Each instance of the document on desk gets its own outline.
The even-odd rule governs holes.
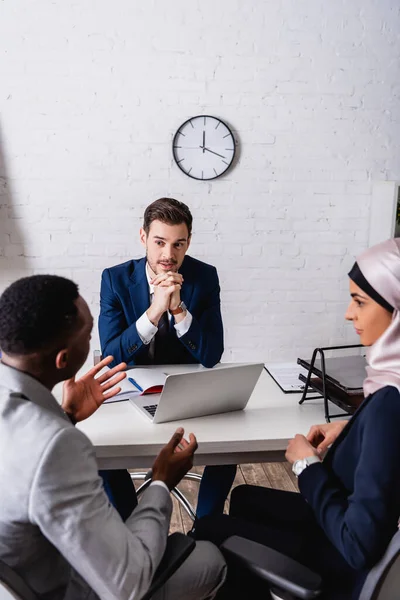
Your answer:
[[[304,391],[304,383],[299,380],[299,374],[301,373],[307,376],[309,372],[295,362],[289,362],[287,363],[265,363],[264,367],[284,393],[296,393]]]

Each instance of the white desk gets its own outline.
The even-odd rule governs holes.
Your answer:
[[[113,403],[104,405],[91,417],[77,426],[90,438],[95,447],[100,469],[109,469],[150,467],[160,449],[169,439],[178,426],[184,426],[186,434],[194,432],[200,445],[195,456],[195,463],[199,465],[252,463],[284,460],[284,453],[289,439],[297,433],[307,434],[311,425],[324,422],[323,400],[310,400],[299,406],[300,394],[284,394],[264,369],[245,410],[163,424],[153,424],[148,420],[128,401]],[[169,365],[161,368],[167,373],[197,370],[204,367],[194,365],[174,366]]]

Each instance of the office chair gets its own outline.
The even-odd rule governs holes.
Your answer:
[[[0,561],[0,600],[39,600],[37,595],[30,589],[20,576],[7,565],[4,562]]]
[[[238,536],[232,536],[226,540],[220,548],[231,568],[238,564],[267,583],[270,587],[271,595],[274,600],[311,600],[319,597],[323,600],[322,581],[320,576],[292,559],[270,548]],[[375,566],[370,570],[362,589],[359,600],[397,600],[400,596],[400,531],[398,531],[392,539],[385,553]]]
[[[146,472],[143,472],[130,473],[131,479],[135,481],[136,480],[144,480],[144,483],[136,490],[136,494],[138,498],[147,488],[151,484],[152,480],[151,478],[152,474],[152,470],[150,470]],[[186,497],[177,487],[176,487],[171,490],[172,497],[173,495],[183,507],[191,519],[194,521],[196,517],[195,511]],[[192,472],[188,472],[183,479],[201,482],[202,476]]]
[[[150,588],[140,600],[150,600],[155,593],[175,572],[192,552],[195,546],[195,540],[180,533],[174,533],[168,537],[166,549],[163,557],[154,577]],[[39,600],[39,598],[15,571],[0,560],[0,600]]]

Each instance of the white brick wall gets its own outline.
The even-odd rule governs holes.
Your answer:
[[[100,273],[103,268],[142,254],[137,235],[145,205],[163,194],[187,201],[195,215],[192,254],[217,266],[221,279],[227,360],[287,358],[309,353],[314,345],[356,340],[351,329],[342,323],[347,294],[346,273],[357,253],[367,245],[372,189],[375,181],[400,179],[400,37],[399,0],[308,1],[286,0],[242,2],[238,0],[110,1],[3,0],[0,4],[0,289],[20,275],[50,271],[74,278],[97,316]],[[186,118],[201,113],[219,116],[233,127],[239,146],[239,161],[226,177],[211,183],[190,180],[172,163],[171,148],[173,133]]]

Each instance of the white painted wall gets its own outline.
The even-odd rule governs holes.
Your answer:
[[[397,207],[399,195],[399,182],[381,180],[373,182],[370,212],[370,231],[368,244],[371,246],[383,241],[395,235],[399,235],[396,232],[396,223]]]
[[[100,273],[103,268],[142,254],[137,235],[145,205],[162,195],[173,196],[188,203],[195,215],[192,254],[219,267],[226,337],[225,360],[294,358],[317,345],[355,339],[352,329],[343,325],[343,312],[347,296],[346,273],[358,252],[368,245],[373,187],[377,182],[400,179],[400,36],[399,0],[308,1],[288,0],[150,1],[4,0],[0,4],[0,289],[20,275],[42,272],[60,273],[77,281],[97,316]],[[234,130],[239,146],[239,161],[226,177],[211,183],[194,181],[184,176],[172,162],[171,143],[174,132],[183,121],[196,114],[211,114],[226,120]],[[390,213],[385,196],[385,214]]]

